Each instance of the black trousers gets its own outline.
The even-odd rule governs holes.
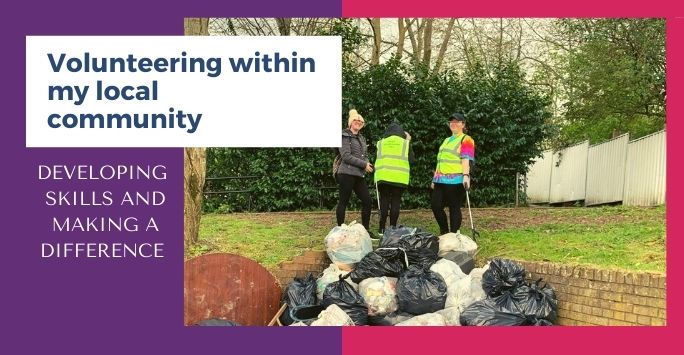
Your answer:
[[[378,187],[380,199],[380,213],[379,228],[380,232],[384,231],[386,223],[389,211],[390,222],[390,226],[397,227],[401,204],[401,196],[405,189],[405,188],[379,182]]]
[[[445,184],[435,183],[435,187],[432,193],[431,200],[431,207],[436,220],[440,228],[440,234],[444,234],[450,232],[455,232],[459,230],[462,222],[461,206],[465,197],[465,189],[463,184]],[[447,218],[444,209],[445,205],[449,207],[449,223],[447,223]],[[451,228],[448,227],[450,223]]]
[[[371,211],[371,198],[364,178],[345,174],[336,174],[336,179],[339,185],[339,200],[336,211],[336,217],[338,226],[344,223],[346,210],[349,200],[353,191],[361,201],[362,205],[362,224],[367,231],[370,231],[369,226]]]

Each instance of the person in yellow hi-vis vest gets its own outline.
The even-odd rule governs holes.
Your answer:
[[[470,189],[470,163],[475,157],[475,142],[469,135],[465,134],[466,121],[464,116],[460,113],[455,113],[447,120],[452,135],[444,140],[439,149],[437,157],[437,163],[431,187],[432,187],[431,206],[435,217],[440,228],[440,234],[445,234],[451,232],[458,233],[462,222],[461,206],[465,197],[466,189]],[[446,204],[449,208],[449,224],[444,209]]]
[[[377,142],[377,157],[375,163],[375,168],[374,179],[378,189],[379,197],[379,210],[380,215],[379,224],[379,233],[384,234],[389,209],[390,227],[396,227],[400,212],[401,196],[403,192],[409,184],[410,180],[410,166],[415,160],[412,148],[410,143],[411,137],[398,122],[393,122],[386,129],[381,140]]]

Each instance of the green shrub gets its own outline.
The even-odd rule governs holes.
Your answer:
[[[376,144],[389,123],[396,120],[413,136],[412,145],[417,161],[412,167],[410,188],[404,195],[402,208],[429,208],[428,190],[436,163],[437,150],[443,139],[451,135],[446,120],[452,112],[461,112],[466,116],[468,132],[476,141],[476,162],[472,172],[473,186],[470,202],[478,206],[510,204],[514,202],[516,172],[524,173],[533,159],[541,153],[541,143],[548,135],[549,100],[527,85],[519,68],[509,63],[488,71],[481,67],[461,74],[451,72],[431,73],[392,61],[363,70],[356,70],[347,65],[343,67],[343,92],[341,125],[346,126],[348,109],[355,108],[365,117],[366,125],[362,131],[369,144],[369,154],[374,161]],[[252,190],[251,210],[256,211],[274,211],[328,209],[335,207],[336,190],[326,189],[321,191],[320,187],[336,186],[330,170],[334,156],[330,148],[310,149],[295,148],[285,149],[258,149],[210,148],[207,154],[207,176],[258,176],[259,179],[212,181],[212,190]],[[240,211],[246,209],[247,194],[233,194],[226,198],[210,198],[205,201],[205,211]],[[368,184],[373,191],[372,176],[367,176]],[[353,198],[351,208],[358,208],[357,199]]]

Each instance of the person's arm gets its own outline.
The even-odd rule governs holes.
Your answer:
[[[468,176],[470,175],[470,160],[468,159],[463,159],[462,162],[463,171],[463,175]]]
[[[411,137],[409,133],[407,132],[405,132],[406,138],[409,142],[409,155],[408,160],[409,158],[409,164],[413,165],[415,162],[415,156],[413,151],[412,146],[410,143],[411,141]]]
[[[461,159],[463,171],[463,183],[465,188],[469,189],[471,185],[470,166],[470,161],[474,159],[475,151],[475,147],[474,140],[469,136],[465,136],[461,146]]]
[[[463,184],[466,189],[470,189],[470,160],[468,159],[462,159],[463,177]]]

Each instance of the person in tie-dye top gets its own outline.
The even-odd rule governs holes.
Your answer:
[[[475,155],[475,143],[471,136],[464,133],[466,124],[464,115],[455,113],[449,118],[448,122],[452,135],[444,140],[437,155],[437,163],[431,187],[432,187],[431,206],[435,217],[440,228],[440,234],[445,234],[451,232],[457,233],[461,227],[462,216],[460,208],[465,197],[465,191],[470,188],[470,161],[474,161]],[[444,209],[445,205],[449,207],[449,223]]]

